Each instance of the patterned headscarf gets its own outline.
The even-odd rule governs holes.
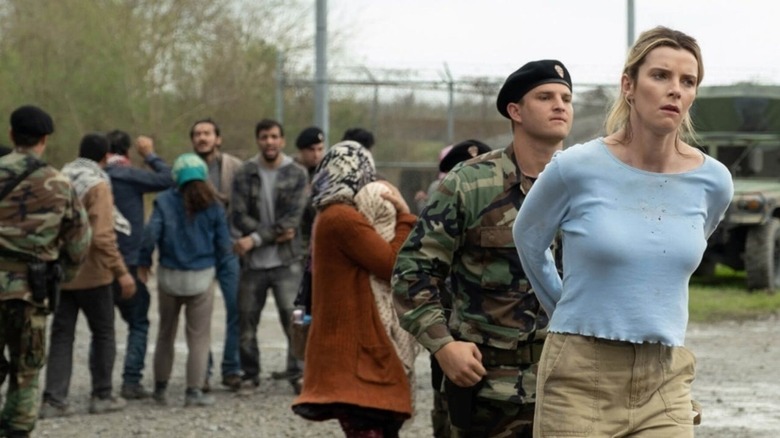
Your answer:
[[[354,198],[355,194],[367,184],[375,180],[375,169],[372,155],[365,148],[355,141],[342,141],[330,147],[322,161],[318,166],[312,182],[312,203],[315,208],[321,209],[330,204],[340,202],[355,205]]]

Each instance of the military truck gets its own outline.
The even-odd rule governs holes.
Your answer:
[[[724,219],[708,242],[708,247],[697,273],[712,276],[717,262],[746,273],[747,289],[780,290],[780,87],[744,84],[735,86],[702,88],[691,112],[698,134],[697,144],[731,170],[734,179],[735,193]]]

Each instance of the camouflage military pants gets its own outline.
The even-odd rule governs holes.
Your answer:
[[[8,388],[4,407],[0,416],[0,436],[7,436],[17,432],[28,432],[33,430],[38,415],[39,403],[39,372],[45,363],[45,342],[46,322],[44,310],[21,300],[0,301],[0,346],[4,362],[6,350],[8,354]]]
[[[533,430],[535,392],[537,367],[535,363],[543,345],[539,343],[531,346],[520,347],[516,352],[503,351],[479,346],[486,375],[478,385],[472,389],[471,399],[462,394],[454,397],[447,395],[447,401],[452,427],[452,437],[508,437],[531,438]],[[464,391],[445,383],[445,391],[454,387],[453,394]],[[515,357],[521,357],[521,363],[505,365]],[[462,405],[464,401],[472,406],[466,408]],[[462,426],[464,418],[468,426]]]
[[[485,438],[489,437],[494,438],[532,438],[534,411],[534,403],[520,405],[513,402],[494,400],[477,397],[476,403],[472,406],[471,427],[466,430],[451,424],[451,437],[456,438]]]

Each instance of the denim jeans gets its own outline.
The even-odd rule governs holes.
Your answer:
[[[92,335],[88,360],[92,381],[92,395],[101,398],[110,397],[112,390],[112,374],[116,351],[112,284],[88,289],[62,291],[60,302],[53,319],[51,327],[51,338],[48,361],[46,368],[46,381],[43,399],[59,406],[66,404],[73,367],[73,347],[77,319],[80,310],[84,312]]]
[[[257,341],[257,330],[262,312],[266,302],[268,290],[272,291],[278,310],[280,322],[288,341],[287,361],[286,370],[296,371],[300,369],[297,361],[291,354],[289,342],[290,338],[289,327],[294,304],[302,274],[302,266],[299,260],[288,265],[267,269],[243,269],[241,273],[238,301],[240,329],[240,354],[241,367],[244,373],[244,379],[256,379],[259,375],[261,369],[260,354]]]
[[[121,298],[121,289],[118,284],[114,282],[114,303],[119,311],[122,318],[128,325],[126,351],[122,376],[123,380],[123,385],[132,386],[140,384],[142,379],[147,346],[149,326],[148,312],[150,305],[150,294],[145,284],[137,279],[137,266],[129,266],[130,273],[136,281],[137,290],[134,296],[126,300]]]
[[[226,291],[221,289],[226,312],[226,322],[225,339],[223,349],[223,356],[221,366],[222,377],[241,374],[240,352],[239,345],[240,330],[238,306],[238,291]],[[207,375],[211,376],[211,372],[213,364],[212,354],[209,351],[208,371]]]

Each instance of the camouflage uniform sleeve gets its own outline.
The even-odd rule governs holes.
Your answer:
[[[66,205],[60,226],[58,241],[62,243],[60,257],[64,273],[63,283],[72,280],[76,275],[81,264],[85,260],[92,238],[92,231],[89,224],[88,215],[85,209],[79,199],[74,189],[70,185],[66,185],[69,192]]]
[[[462,243],[461,239],[464,220],[463,205],[458,174],[450,173],[442,182],[432,196],[398,255],[392,279],[392,285],[396,309],[402,327],[416,337],[419,342],[433,354],[446,344],[454,340],[448,328],[440,295],[446,292],[445,281],[450,272],[455,251]]]

